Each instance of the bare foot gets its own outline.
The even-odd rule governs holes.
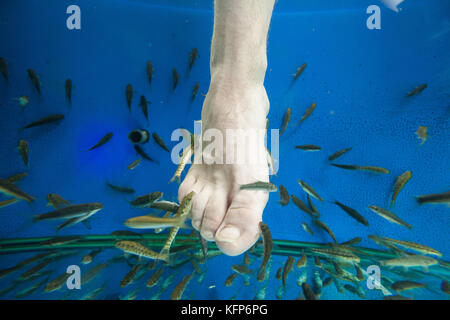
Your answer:
[[[209,241],[216,241],[217,245],[225,254],[233,256],[241,254],[250,248],[257,240],[259,236],[258,222],[262,220],[262,214],[268,200],[268,194],[262,191],[240,190],[240,185],[260,181],[269,181],[268,168],[265,152],[264,136],[259,136],[251,145],[238,143],[233,139],[228,139],[228,147],[224,144],[223,156],[224,162],[232,147],[234,154],[252,149],[245,159],[245,163],[220,164],[196,164],[192,165],[179,189],[178,196],[180,202],[190,191],[195,191],[192,213],[192,224],[195,229],[199,230],[204,238]],[[209,129],[218,129],[226,141],[226,129],[243,129],[247,131],[265,130],[266,118],[269,108],[269,103],[266,92],[263,86],[258,84],[223,82],[212,82],[202,110],[202,128],[204,133]],[[206,142],[203,135],[203,159],[211,159],[211,155],[205,153],[205,149],[210,142]]]

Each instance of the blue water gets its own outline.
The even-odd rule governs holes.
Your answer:
[[[82,15],[81,30],[67,30],[66,9],[73,1],[3,0],[0,5],[0,55],[8,62],[9,84],[0,78],[0,178],[27,170],[28,176],[17,186],[38,199],[31,204],[21,202],[0,210],[0,238],[22,238],[55,235],[56,222],[31,223],[32,214],[47,212],[45,195],[56,193],[74,203],[101,202],[106,207],[92,218],[91,231],[81,224],[62,230],[58,235],[81,234],[106,234],[122,228],[126,218],[143,214],[141,209],[131,209],[128,203],[133,197],[119,194],[107,188],[104,181],[133,187],[139,196],[159,189],[167,200],[176,201],[177,185],[167,183],[176,168],[168,154],[151,141],[144,148],[160,165],[144,161],[133,172],[126,168],[137,156],[127,136],[132,129],[145,128],[160,135],[170,148],[176,144],[169,139],[173,130],[182,126],[193,131],[193,120],[199,120],[203,99],[200,93],[191,104],[190,99],[194,84],[200,82],[200,92],[206,94],[209,83],[209,53],[213,22],[212,1],[159,1],[78,0]],[[450,55],[450,2],[406,0],[397,14],[375,1],[280,1],[276,4],[268,38],[268,67],[265,84],[271,105],[269,116],[270,128],[279,128],[286,108],[292,108],[292,122],[280,140],[280,170],[271,182],[284,185],[290,193],[306,200],[296,179],[307,181],[328,201],[337,200],[356,209],[367,218],[369,227],[359,224],[330,202],[316,203],[324,222],[330,226],[339,242],[361,235],[361,246],[378,248],[367,236],[372,234],[421,243],[439,250],[446,261],[450,252],[448,233],[450,222],[447,206],[417,205],[414,196],[448,191],[450,186]],[[242,276],[230,287],[224,287],[225,278],[231,273],[230,265],[242,262],[242,257],[220,256],[201,266],[208,271],[202,283],[192,280],[183,297],[195,299],[228,299],[238,292],[237,299],[253,299],[257,290],[264,285],[252,278],[250,286],[244,286]],[[300,226],[303,221],[310,223],[309,218],[292,204],[282,208],[277,202],[279,195],[272,193],[263,217],[276,239],[329,243],[329,236],[313,226],[314,236],[305,233]],[[150,272],[138,283],[124,289],[119,288],[120,279],[130,270],[126,264],[114,264],[79,293],[72,294],[75,298],[108,282],[107,288],[99,298],[115,298],[141,286],[138,299],[150,299],[160,288],[145,289]],[[414,227],[410,230],[390,223],[368,210],[370,204],[387,207],[395,178],[406,170],[412,171],[413,177],[396,199],[395,213]],[[329,165],[327,158],[331,153],[347,147],[354,147],[336,163],[382,166],[389,169],[391,174],[384,175],[342,170]],[[20,127],[53,113],[63,113],[66,117],[60,124],[19,131]],[[381,30],[367,30],[365,9],[373,3],[381,7]],[[280,284],[273,275],[287,258],[274,257],[266,298],[274,300]],[[191,264],[179,269],[164,271],[163,279],[175,272],[174,280],[159,298],[166,299],[181,278],[192,271]],[[63,273],[68,264],[78,264],[84,252],[51,266],[52,279]],[[28,140],[30,147],[30,169],[25,167],[16,148],[20,139]],[[34,253],[0,255],[0,269],[9,267]],[[350,293],[339,294],[331,284],[322,294],[322,299],[359,299]],[[299,271],[294,271],[283,299],[295,299],[301,291],[295,281]],[[35,69],[41,81],[42,97],[38,95],[26,73],[27,68]],[[421,289],[414,292],[415,299],[446,299],[445,295]],[[106,249],[89,265],[81,267],[85,270],[121,252]],[[63,82],[70,77],[74,84],[72,106],[67,105]],[[63,290],[47,295],[38,290],[29,299],[59,299],[67,293]],[[313,101],[318,104],[314,112],[298,129],[294,125]],[[91,152],[86,151],[109,131],[115,135],[106,145]],[[147,123],[138,105],[141,94],[151,101]],[[133,84],[134,94],[131,114],[126,104],[125,85]],[[322,147],[322,151],[310,153],[294,149],[298,144],[314,144]],[[429,138],[422,146],[415,133],[419,126],[427,126]],[[428,88],[418,95],[407,99],[403,96],[421,83],[428,83]],[[201,55],[188,75],[189,54],[195,46]],[[288,91],[293,72],[304,62],[308,67]],[[171,91],[173,67],[182,75],[175,93]],[[146,64],[150,59],[155,67],[152,85],[147,81]],[[23,95],[30,97],[30,103],[22,110],[13,99]],[[7,287],[19,272],[0,280],[0,290]],[[367,298],[380,299],[383,294],[366,290]],[[429,284],[438,291],[440,282],[434,278]],[[14,298],[15,290],[0,298]],[[252,266],[255,270],[260,261],[254,258]]]

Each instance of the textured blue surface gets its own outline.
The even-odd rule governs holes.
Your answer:
[[[447,206],[418,206],[413,196],[448,191],[450,187],[450,55],[450,2],[406,0],[399,14],[389,10],[376,1],[330,1],[311,1],[281,1],[276,5],[268,39],[268,69],[265,82],[271,105],[269,117],[271,128],[278,128],[287,106],[292,109],[292,122],[280,140],[280,170],[272,182],[286,186],[289,192],[305,200],[296,179],[307,181],[328,201],[316,204],[325,222],[330,226],[340,242],[361,235],[363,246],[376,247],[366,236],[372,234],[419,242],[441,251],[447,260],[450,252],[448,230],[450,223]],[[30,169],[19,187],[38,198],[31,205],[23,202],[0,210],[0,238],[45,236],[55,234],[56,223],[46,222],[30,225],[32,214],[48,211],[45,199],[46,193],[56,193],[75,203],[102,202],[106,207],[93,218],[91,231],[80,224],[64,230],[60,234],[102,234],[123,228],[122,221],[143,212],[129,207],[128,201],[132,198],[115,193],[105,186],[105,181],[134,187],[138,195],[159,189],[167,200],[176,200],[177,185],[167,183],[176,168],[170,161],[170,155],[151,142],[146,145],[147,152],[161,162],[159,166],[145,161],[134,171],[125,169],[137,157],[127,137],[129,131],[140,127],[159,134],[169,146],[171,131],[182,126],[192,131],[194,120],[199,119],[203,97],[200,93],[190,105],[191,90],[196,82],[200,82],[200,92],[207,93],[209,81],[209,52],[213,21],[212,1],[177,1],[168,6],[165,1],[78,0],[82,15],[82,30],[70,32],[65,25],[67,7],[72,1],[3,0],[0,5],[0,55],[8,62],[10,84],[0,78],[0,177],[26,170],[16,149],[19,139],[28,140],[30,147]],[[260,284],[243,285],[240,277],[230,289],[223,286],[231,265],[241,261],[242,257],[219,257],[209,263],[207,276],[201,285],[194,279],[184,297],[198,299],[228,299],[241,287],[238,298],[252,299]],[[277,202],[279,194],[271,194],[263,219],[270,226],[274,238],[304,241],[329,242],[329,236],[313,226],[314,237],[302,231],[301,222],[311,221],[291,203],[283,209]],[[394,212],[413,226],[411,230],[389,223],[367,209],[370,204],[387,207],[395,178],[406,170],[412,171],[413,177],[398,197]],[[333,152],[351,146],[352,150],[335,162],[349,164],[374,165],[388,168],[391,174],[383,175],[342,170],[328,165],[327,157]],[[92,290],[108,280],[108,297],[131,291],[117,286],[129,267],[116,265],[88,286]],[[66,118],[60,124],[21,131],[17,129],[32,121],[53,113],[64,113]],[[381,30],[366,29],[367,5],[380,4],[382,17]],[[368,219],[370,227],[362,226],[330,202],[335,200],[355,208]],[[38,96],[26,74],[28,67],[40,74],[42,98]],[[92,152],[85,151],[108,132],[114,132],[114,136],[108,144]],[[294,125],[313,101],[318,104],[314,113],[298,129]],[[66,101],[63,82],[69,77],[74,83],[72,108]],[[141,94],[151,101],[148,124],[138,105]],[[189,76],[187,70],[189,53],[196,46],[201,54]],[[124,91],[129,82],[135,91],[131,115],[127,108]],[[8,267],[26,256],[15,255],[10,257],[0,255],[0,269]],[[308,66],[293,87],[288,91],[293,72],[305,61]],[[419,126],[428,126],[429,138],[422,146],[414,133]],[[297,144],[317,144],[323,151],[310,153],[294,149]],[[352,295],[338,295],[331,285],[323,294],[323,298],[352,299]],[[429,87],[417,96],[406,99],[404,95],[423,82]],[[189,271],[190,266],[180,270],[170,288],[160,298],[168,298],[172,288]],[[12,99],[23,95],[30,96],[30,104],[23,111]],[[151,60],[155,68],[152,86],[147,82],[146,61]],[[171,93],[172,68],[181,74],[179,87]],[[284,298],[296,298],[300,290],[293,280]],[[266,298],[274,299],[280,283],[271,280]],[[60,298],[65,292],[44,295],[39,291],[29,298]],[[81,255],[64,261],[54,276],[61,274],[65,265],[79,262]],[[149,298],[157,291],[143,288],[138,298]],[[442,298],[422,289],[414,297]],[[272,273],[286,260],[278,257],[274,262]],[[10,277],[0,280],[0,290],[9,285]],[[100,262],[110,256],[106,251],[96,258]],[[367,297],[380,298],[381,294],[369,293]]]

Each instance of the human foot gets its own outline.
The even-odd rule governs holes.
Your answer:
[[[193,200],[192,217],[192,224],[207,241],[216,241],[217,245],[225,254],[233,256],[241,254],[250,248],[257,240],[259,236],[258,222],[262,220],[262,214],[268,200],[268,194],[262,191],[240,190],[240,185],[260,181],[268,181],[268,167],[263,133],[265,129],[269,103],[264,86],[254,84],[238,84],[229,81],[217,83],[212,82],[202,110],[202,131],[203,135],[202,152],[195,155],[196,159],[202,158],[202,164],[193,163],[183,182],[180,186],[178,194],[179,202],[183,199],[185,195],[192,191],[196,193]],[[216,140],[206,141],[211,128],[223,135],[223,155],[218,152],[209,152],[208,148]],[[237,136],[237,140],[226,136],[230,129],[242,130]],[[252,134],[261,133],[246,143],[242,143],[246,134]],[[237,158],[230,164],[231,155],[246,155],[237,163]],[[223,164],[218,164],[219,158],[223,159]],[[213,156],[216,162],[212,163]]]

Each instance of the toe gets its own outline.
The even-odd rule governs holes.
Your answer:
[[[268,200],[268,194],[263,192],[256,191],[239,191],[233,199],[223,221],[215,235],[216,242],[219,248],[226,254],[232,256],[239,255],[248,250],[259,238],[259,230],[258,225],[262,218],[262,214],[265,206]]]
[[[207,184],[200,187],[198,181],[197,184],[193,186],[193,191],[196,193],[193,199],[192,212],[192,225],[195,229],[199,231],[201,226],[202,219],[204,215],[205,209],[209,199],[212,193],[212,189],[210,185]],[[198,191],[196,190],[198,187]]]
[[[185,196],[192,191],[194,191],[192,189],[195,184],[197,180],[197,176],[194,174],[190,172],[189,172],[181,184],[178,190],[178,201],[181,203]]]
[[[227,194],[226,190],[220,188],[215,190],[209,200],[204,213],[201,225],[201,234],[203,238],[209,241],[214,241],[214,236],[217,230],[223,221],[227,208]]]

